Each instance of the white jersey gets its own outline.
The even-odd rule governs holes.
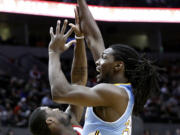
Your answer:
[[[94,107],[87,107],[85,118],[85,123],[83,128],[83,132],[82,135],[131,135],[132,125],[132,119],[131,117],[134,104],[134,96],[132,92],[132,89],[131,84],[114,84],[118,87],[126,88],[125,89],[128,94],[129,98],[127,109],[126,109],[124,114],[117,120],[114,122],[108,122],[104,121],[101,119],[94,113],[93,108]]]

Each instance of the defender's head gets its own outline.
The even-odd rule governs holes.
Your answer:
[[[34,110],[30,117],[29,124],[30,131],[34,134],[32,135],[55,135],[68,134],[70,130],[71,131],[72,131],[71,118],[69,114],[63,112],[58,109],[52,109],[48,107],[38,107],[38,108]]]
[[[106,49],[105,49],[101,55],[100,59],[96,61],[97,68],[96,66],[96,68],[99,73],[98,77],[97,75],[97,82],[104,81],[110,82],[108,81],[112,79],[113,75],[114,76],[118,74],[124,75],[125,78],[126,76],[128,80],[128,75],[126,75],[126,71],[129,70],[133,69],[135,66],[133,60],[134,59],[139,59],[139,54],[132,48],[128,46],[119,44],[115,44],[117,45],[113,45]]]

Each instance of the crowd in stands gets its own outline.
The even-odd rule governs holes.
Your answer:
[[[180,1],[178,0],[132,0],[134,1],[130,0],[109,0],[111,1],[105,0],[86,0],[88,4],[94,5],[107,6],[117,6],[134,7],[180,7]],[[41,0],[44,1],[52,1],[61,2],[76,3],[76,0]]]
[[[142,115],[144,121],[149,122],[168,122],[179,123],[180,121],[180,71],[179,67],[175,65],[171,65],[171,67],[168,67],[166,73],[163,73],[162,76],[162,81],[160,91],[160,93],[157,97],[157,95],[147,101],[147,104],[145,105],[145,109]]]
[[[1,123],[4,127],[9,125],[21,127],[27,126],[28,120],[28,118],[33,109],[34,109],[42,103],[49,103],[45,105],[50,105],[49,100],[45,99],[47,93],[50,94],[49,91],[47,79],[44,79],[44,78],[36,68],[33,68],[29,73],[29,78],[25,79],[19,78],[14,76],[10,76],[5,73],[1,73],[1,77],[0,98],[0,117]]]
[[[155,96],[147,101],[147,104],[145,105],[145,109],[142,115],[144,120],[144,121],[151,122],[171,122],[175,123],[175,122],[179,123],[180,121],[180,69],[179,67],[175,65],[171,65],[171,66],[166,68],[167,71],[166,72],[162,74],[162,80],[161,84],[160,93],[158,96]]]

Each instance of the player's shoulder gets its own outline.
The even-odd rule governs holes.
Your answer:
[[[93,87],[93,91],[94,90],[101,93],[102,91],[102,93],[107,92],[110,94],[110,93],[114,93],[120,96],[128,97],[127,92],[125,87],[120,87],[113,84],[107,83],[99,83],[101,84],[97,84],[97,85]]]
[[[112,90],[125,91],[125,87],[122,87],[115,84],[105,83],[99,83],[101,84],[97,84],[97,85],[93,87],[93,89],[98,90],[104,90],[104,89],[108,90]]]

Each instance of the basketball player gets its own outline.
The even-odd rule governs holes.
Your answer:
[[[83,107],[71,105],[69,105],[69,106],[66,111],[67,112],[63,112],[58,109],[54,109],[47,107],[39,107],[32,112],[29,122],[29,127],[33,135],[81,135],[82,129],[78,122],[80,121],[83,109]],[[83,37],[83,33],[80,31],[78,19],[76,12],[75,13],[76,21],[76,25],[72,24],[69,25],[73,28],[66,34],[69,36],[72,31],[72,29],[75,33],[76,41],[76,45],[74,51],[74,55],[72,67],[71,77],[72,83],[73,83],[81,85],[85,85],[87,81],[87,62],[85,48],[84,42],[84,38],[77,38],[79,37]],[[74,42],[75,41],[68,42],[68,46]],[[54,52],[49,52],[50,54],[48,55],[53,55]],[[67,20],[65,20],[66,25],[67,24]]]
[[[88,42],[89,47],[92,53],[97,66],[96,69],[99,73],[97,77],[97,81],[101,83],[91,88],[83,86],[70,84],[66,79],[62,71],[61,66],[61,62],[59,61],[59,57],[68,48],[65,44],[63,32],[57,32],[54,36],[53,29],[50,30],[51,36],[51,41],[49,45],[49,50],[51,54],[49,57],[49,79],[51,87],[52,96],[54,101],[60,103],[67,103],[82,106],[86,106],[88,107],[86,112],[85,123],[83,130],[83,135],[131,135],[131,121],[132,111],[136,116],[142,111],[145,103],[151,92],[158,90],[158,78],[155,67],[151,63],[151,62],[142,57],[132,48],[128,46],[124,45],[113,45],[106,49],[104,49],[104,44],[102,39],[101,34],[95,22],[90,13],[86,4],[83,0],[78,1],[79,6],[80,22],[83,31]],[[62,29],[66,29],[66,23],[65,21]],[[59,31],[60,27],[59,22],[56,29]],[[58,39],[58,43],[56,42]]]
[[[48,107],[39,107],[35,109],[31,115],[29,122],[29,127],[33,135],[81,135],[82,131],[82,129],[78,122],[77,122],[75,118],[71,119],[73,113],[69,114],[61,111],[57,108],[53,109]]]

